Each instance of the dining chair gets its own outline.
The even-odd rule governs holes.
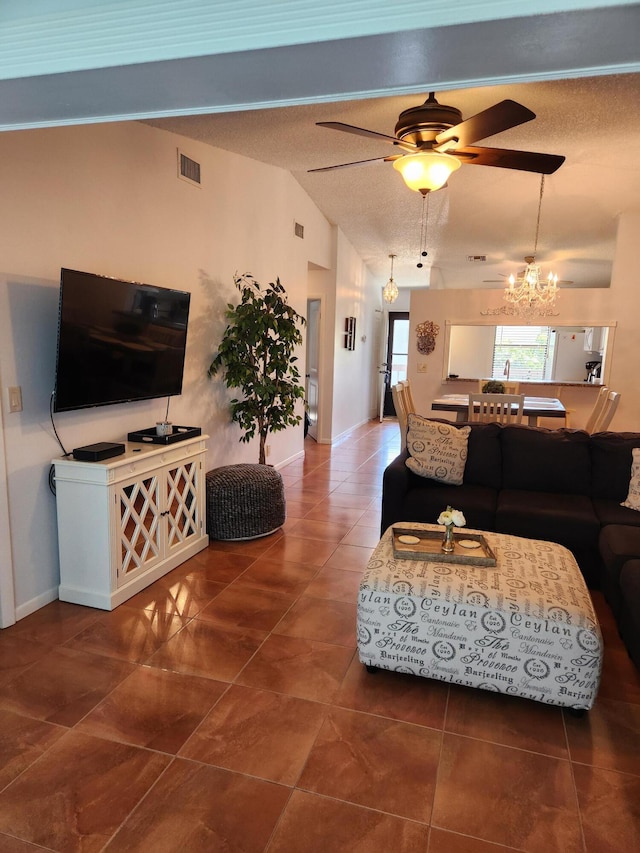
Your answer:
[[[407,417],[408,413],[405,404],[403,389],[399,383],[391,387],[392,398],[400,430],[401,444],[401,450],[406,449],[407,427]]]
[[[607,430],[618,406],[621,394],[614,391],[608,391],[602,411],[593,431],[596,432],[602,432]]]
[[[600,389],[593,407],[584,428],[590,434],[598,430],[596,428],[603,412],[606,403],[609,390],[607,386],[602,386]]]
[[[493,394],[471,393],[469,397],[469,404],[467,420],[470,422],[487,421],[502,423],[521,423],[522,419],[524,402],[524,395],[504,394]]]
[[[404,399],[406,413],[410,412],[417,413],[417,409],[413,398],[410,384],[409,380],[404,380],[398,383],[398,384],[402,386],[402,391]]]
[[[557,399],[563,402],[562,398],[563,388],[560,386],[550,387],[546,387],[544,396]],[[575,409],[565,407],[564,422],[563,426],[566,428],[571,428],[571,415],[575,413]],[[547,418],[545,426],[555,429],[558,428],[558,423],[560,419],[555,418],[551,419]],[[542,426],[541,422],[545,418],[536,418],[536,426]]]

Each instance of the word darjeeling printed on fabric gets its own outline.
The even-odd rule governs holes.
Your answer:
[[[601,671],[602,641],[591,600],[571,553],[551,543],[484,532],[499,560],[495,569],[418,560],[399,560],[394,557],[389,530],[377,546],[363,578],[358,597],[358,644],[360,659],[365,664],[524,697],[556,705],[590,708],[596,696]]]

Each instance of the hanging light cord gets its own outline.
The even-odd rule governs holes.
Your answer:
[[[428,194],[422,196],[421,226],[420,247],[420,251],[421,253],[425,244],[426,220],[425,211],[425,207],[428,196]]]
[[[541,174],[541,179],[537,217],[535,239],[534,250],[533,254],[535,259],[537,252],[540,225],[541,211],[542,201],[544,189],[545,175]]]
[[[430,198],[430,193],[429,193],[422,196],[421,230],[420,243],[420,257],[426,257],[428,253],[426,249],[427,241],[427,233]],[[420,259],[417,264],[417,268],[422,268],[423,264]]]

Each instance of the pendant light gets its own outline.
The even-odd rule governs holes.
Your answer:
[[[389,280],[383,289],[383,297],[384,301],[390,304],[394,302],[398,298],[399,292],[398,287],[395,282],[393,276],[393,263],[396,256],[395,254],[390,254],[389,257],[391,260],[391,268]]]

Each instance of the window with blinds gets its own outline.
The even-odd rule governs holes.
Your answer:
[[[552,331],[549,327],[529,326],[496,326],[493,355],[492,376],[499,378],[504,374],[506,362],[510,361],[509,379],[521,381],[544,379],[548,377],[553,354],[553,342]]]

